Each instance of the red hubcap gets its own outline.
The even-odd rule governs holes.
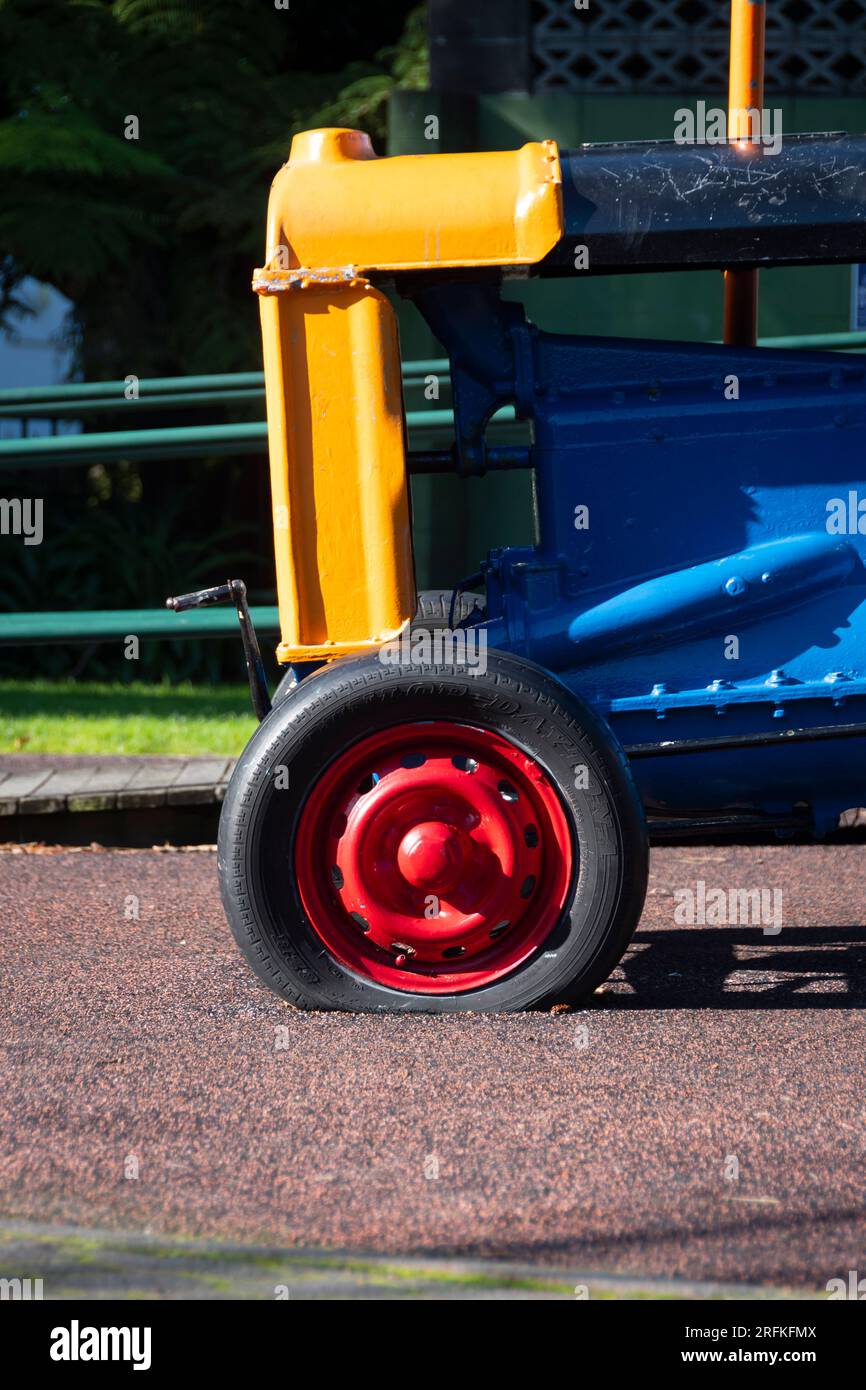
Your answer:
[[[572,873],[571,835],[559,797],[541,766],[505,739],[489,730],[444,722],[403,724],[363,738],[334,759],[315,785],[302,810],[296,839],[295,872],[302,901],[313,927],[331,954],[352,971],[381,985],[418,993],[455,993],[489,984],[512,971],[543,944],[561,916]]]
[[[397,854],[398,868],[407,882],[414,886],[443,893],[455,888],[470,870],[474,855],[474,843],[469,835],[458,827],[443,821],[431,821],[419,824],[408,830],[400,842]]]

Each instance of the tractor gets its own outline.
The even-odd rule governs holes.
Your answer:
[[[649,835],[825,837],[866,795],[866,364],[838,353],[763,349],[754,346],[755,277],[760,270],[866,261],[866,138],[836,134],[786,136],[773,148],[740,131],[717,143],[618,142],[563,150],[547,139],[510,151],[377,157],[365,133],[326,128],[297,134],[270,191],[265,262],[252,281],[261,306],[283,678],[271,701],[240,581],[170,601],[176,608],[225,599],[237,605],[259,727],[237,763],[221,814],[218,861],[222,895],[232,932],[257,975],[298,1008],[396,1012],[508,1011],[582,1001],[615,969],[645,902]],[[508,278],[697,271],[725,272],[727,332],[719,345],[541,332],[500,290]],[[415,593],[409,477],[442,469],[467,477],[510,468],[531,469],[536,543],[492,549],[471,582],[440,596]],[[395,295],[413,302],[450,358],[455,432],[451,448],[414,453],[407,448]],[[529,427],[527,445],[490,444],[488,423],[506,405]]]

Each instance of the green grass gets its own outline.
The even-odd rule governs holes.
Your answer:
[[[0,753],[238,755],[256,727],[247,685],[220,686],[166,685],[0,680]]]
[[[101,1297],[129,1300],[174,1297],[227,1297],[236,1299],[274,1299],[276,1284],[288,1284],[293,1298],[361,1299],[378,1293],[393,1298],[431,1298],[441,1290],[458,1296],[521,1292],[574,1301],[577,1286],[585,1287],[591,1301],[650,1301],[811,1300],[824,1296],[819,1290],[707,1285],[672,1282],[666,1287],[648,1279],[514,1268],[476,1259],[463,1269],[420,1255],[408,1262],[397,1257],[355,1256],[348,1253],[238,1246],[212,1239],[168,1236],[132,1237],[121,1232],[48,1231],[17,1224],[0,1232],[0,1275],[7,1278],[41,1277],[51,1298],[90,1299]]]

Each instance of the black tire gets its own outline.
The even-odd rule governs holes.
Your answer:
[[[449,627],[454,590],[427,590],[419,592],[416,614],[410,626],[410,631],[428,630],[434,631]],[[482,595],[469,591],[460,591],[454,604],[454,627],[459,627],[483,620],[485,615],[485,602]],[[271,700],[274,706],[283,701],[296,687],[294,672],[287,669],[280,679]]]
[[[643,811],[622,749],[606,722],[540,667],[505,653],[490,651],[483,676],[451,666],[412,667],[383,665],[373,656],[337,662],[312,674],[263,721],[235,768],[221,814],[218,855],[221,892],[231,930],[252,968],[270,988],[299,1008],[405,1012],[508,1011],[580,999],[603,981],[621,958],[639,918],[645,896],[648,853]],[[402,723],[434,719],[473,725],[499,733],[532,757],[556,787],[573,840],[578,865],[561,918],[539,950],[505,978],[461,994],[414,994],[380,985],[353,973],[330,955],[306,916],[292,872],[294,837],[305,798],[325,766],[352,743],[374,731]],[[575,766],[588,768],[588,790],[575,789]],[[288,788],[277,789],[276,768],[288,768]]]
[[[416,615],[411,624],[411,629],[429,629],[433,630],[449,627],[451,620],[451,611],[454,594],[454,590],[425,590],[418,593],[418,603]],[[474,592],[462,590],[458,595],[454,607],[454,628],[473,622],[483,621],[485,616],[485,602],[483,596]]]

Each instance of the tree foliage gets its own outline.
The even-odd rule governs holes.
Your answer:
[[[285,10],[266,0],[23,0],[0,0],[0,254],[6,267],[1,305],[13,299],[16,282],[29,275],[56,285],[75,305],[72,332],[79,374],[92,378],[246,369],[258,359],[256,310],[249,288],[250,271],[261,259],[268,188],[296,130],[320,124],[350,124],[367,130],[382,147],[387,94],[396,85],[419,86],[427,81],[423,11],[407,14],[408,4],[344,0],[336,7],[295,0]]]
[[[248,370],[261,363],[258,313],[250,273],[263,259],[268,190],[297,130],[330,123],[366,129],[382,152],[388,93],[396,86],[426,86],[426,40],[423,12],[406,0],[291,1],[286,9],[269,0],[0,0],[0,329],[13,336],[29,309],[20,287],[29,276],[54,285],[73,303],[68,330],[76,375],[88,381]],[[46,542],[27,550],[13,537],[0,548],[0,608],[20,610],[133,607],[159,605],[167,595],[240,573],[264,596],[273,579],[266,470],[259,455],[252,459],[197,459],[58,470],[6,476],[4,487],[46,498]],[[188,643],[150,653],[148,673],[214,676],[222,645]],[[69,673],[70,650],[46,648],[2,653],[6,669]],[[100,648],[74,657],[83,672],[117,676],[117,655]],[[89,417],[88,429],[118,429],[117,417]],[[191,422],[149,412],[147,426]],[[224,668],[237,672],[236,642]]]

